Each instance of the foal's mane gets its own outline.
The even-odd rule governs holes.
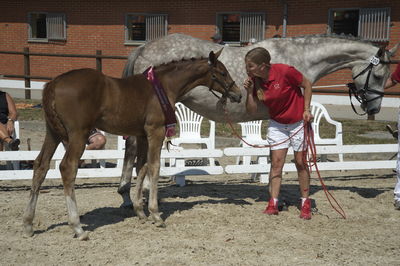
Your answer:
[[[205,59],[207,59],[203,57],[198,57],[200,58],[193,58],[187,59],[183,58],[180,60],[175,60],[157,65],[153,66],[157,71],[164,71],[169,70],[172,68],[180,69],[185,67],[186,68],[190,66],[194,61],[199,61]]]

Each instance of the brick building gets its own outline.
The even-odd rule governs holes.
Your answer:
[[[96,50],[101,50],[103,55],[127,56],[134,48],[150,39],[170,33],[182,33],[208,40],[216,31],[220,33],[225,41],[233,45],[239,45],[250,37],[269,38],[278,35],[285,37],[309,34],[339,33],[345,32],[386,45],[390,48],[400,41],[400,1],[394,0],[272,0],[266,1],[221,0],[217,1],[205,0],[142,0],[126,1],[122,0],[106,1],[100,0],[78,1],[74,0],[60,1],[36,0],[0,1],[2,13],[0,17],[0,51],[21,51],[27,46],[31,52],[70,54],[95,54]],[[30,56],[31,76],[45,76],[52,77],[72,69],[84,67],[96,67],[95,59],[81,58]],[[23,55],[0,54],[0,74],[24,74]],[[116,59],[104,59],[103,64],[103,73],[117,77],[121,76],[125,61]],[[319,81],[317,85],[343,84],[349,81],[351,75],[348,69],[331,74]]]

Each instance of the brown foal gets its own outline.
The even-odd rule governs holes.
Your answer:
[[[46,85],[43,94],[43,105],[46,121],[46,136],[40,152],[34,163],[34,171],[30,199],[23,217],[23,222],[26,234],[33,236],[33,221],[40,187],[44,180],[52,157],[60,142],[64,142],[66,151],[60,166],[69,219],[69,224],[80,241],[88,239],[88,233],[83,230],[80,223],[74,189],[79,160],[84,151],[89,132],[93,127],[117,135],[124,135],[137,136],[137,166],[139,170],[134,197],[134,211],[140,219],[148,219],[143,211],[142,190],[143,177],[147,174],[151,181],[148,208],[151,220],[158,226],[165,226],[158,209],[158,200],[157,196],[161,149],[165,134],[165,119],[162,109],[150,82],[141,74],[122,79],[113,78],[91,69],[79,69],[62,74]],[[222,94],[222,98],[228,98],[233,102],[241,102],[241,91],[234,83],[226,68],[217,58],[222,50],[217,53],[210,52],[209,58],[183,60],[162,65],[155,68],[156,75],[163,86],[172,106],[184,95],[195,87],[202,85]]]

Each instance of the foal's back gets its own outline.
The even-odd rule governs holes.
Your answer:
[[[136,134],[140,135],[132,125],[141,124],[145,122],[145,114],[151,104],[154,100],[154,93],[147,79],[141,74],[135,75],[124,79],[110,77],[105,75],[99,71],[93,69],[85,68],[70,71],[59,76],[52,81],[50,86],[54,91],[54,101],[57,114],[63,114],[62,118],[64,125],[68,128],[91,128],[96,127],[111,133],[120,134],[132,134],[134,130]],[[121,129],[115,131],[117,127]]]

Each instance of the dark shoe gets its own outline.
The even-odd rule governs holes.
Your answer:
[[[311,218],[311,202],[309,198],[307,198],[304,202],[304,203],[301,208],[301,211],[300,218],[307,220],[310,220]]]
[[[18,139],[12,139],[8,144],[11,151],[15,151],[19,150],[20,140]]]
[[[394,204],[395,210],[400,210],[400,200],[395,200]]]
[[[269,201],[267,208],[262,212],[269,215],[278,215],[279,212],[277,204],[275,205],[274,199],[272,197]]]

